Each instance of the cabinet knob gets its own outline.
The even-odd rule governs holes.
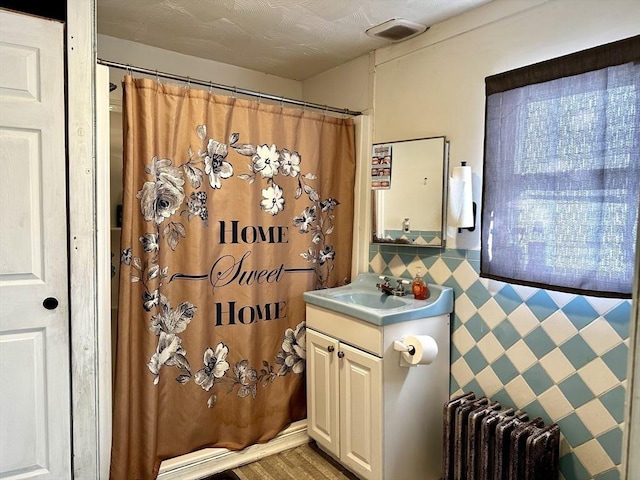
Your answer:
[[[337,355],[339,358],[343,358],[344,356],[344,352],[340,351],[339,351]]]
[[[334,346],[333,345],[329,345],[327,348],[327,351],[331,353],[335,350]]]

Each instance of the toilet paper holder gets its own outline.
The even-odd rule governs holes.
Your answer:
[[[401,340],[395,340],[393,343],[393,350],[400,352],[400,367],[414,367],[418,365],[429,365],[434,361],[438,353],[438,349],[437,344],[434,338],[428,335],[413,335],[405,337]]]
[[[413,356],[416,352],[415,346],[410,344],[408,345],[399,340],[395,340],[393,344],[393,349],[396,351],[401,352],[399,362],[401,367],[411,367],[415,366],[406,359],[403,353],[407,353],[409,355]]]
[[[409,353],[410,355],[414,355],[415,353],[415,347],[412,345],[407,345],[403,343],[403,342],[399,340],[395,340],[393,344],[393,349],[396,351]]]

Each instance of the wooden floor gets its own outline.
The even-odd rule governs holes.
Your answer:
[[[290,449],[249,464],[212,476],[207,477],[201,480],[359,480],[359,478],[347,470],[319,448],[315,442]]]

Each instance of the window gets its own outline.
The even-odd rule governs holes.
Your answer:
[[[481,276],[509,282],[590,295],[630,298],[632,288],[640,188],[640,36],[628,39],[486,78],[486,109],[482,225]]]

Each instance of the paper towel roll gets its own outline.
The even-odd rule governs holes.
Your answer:
[[[403,343],[408,347],[413,346],[415,350],[412,356],[409,352],[402,352],[401,355],[402,359],[409,365],[427,365],[432,363],[436,357],[438,352],[438,347],[436,341],[431,336],[425,335],[416,335],[414,336],[408,336],[404,338]]]
[[[467,166],[460,166],[452,168],[452,175],[449,179],[449,214],[448,225],[460,228],[469,228],[474,226],[473,209],[472,184],[472,176],[471,167]]]

